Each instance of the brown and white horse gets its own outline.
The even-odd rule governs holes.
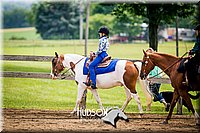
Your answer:
[[[184,77],[183,73],[179,73],[177,70],[180,64],[180,58],[167,54],[155,52],[156,53],[152,53],[146,52],[143,50],[144,53],[142,66],[140,75],[141,79],[146,79],[147,76],[152,69],[153,71],[154,66],[158,66],[160,68],[165,71],[165,72],[169,77],[171,81],[171,84],[174,89],[173,99],[172,100],[169,113],[167,117],[164,121],[164,122],[162,123],[167,124],[169,119],[171,118],[173,110],[176,104],[178,99],[180,96],[185,100],[189,110],[191,110],[194,115],[196,120],[196,124],[199,125],[200,123],[199,117],[198,113],[194,110],[191,100],[189,96],[188,91],[189,90],[187,85],[182,84]]]
[[[124,86],[126,94],[126,100],[123,105],[121,109],[123,112],[124,110],[132,98],[134,98],[138,104],[138,108],[140,113],[143,113],[143,111],[139,97],[136,90],[136,83],[137,79],[139,76],[139,70],[137,69],[135,64],[129,61],[125,60],[119,60],[116,64],[115,71],[103,74],[97,75],[96,81],[97,83],[97,87],[103,89],[111,88],[117,86]],[[85,82],[87,78],[87,75],[83,75],[83,68],[86,57],[80,55],[74,54],[68,54],[62,55],[61,53],[60,57],[56,52],[56,56],[53,58],[52,63],[52,70],[51,75],[54,80],[64,68],[70,68],[74,71],[75,75],[75,81],[77,82],[78,86],[78,93],[77,98],[76,105],[73,111],[73,113],[77,112],[78,107],[81,101],[84,92],[88,87],[82,82]],[[90,89],[100,107],[100,109],[104,109],[101,102],[100,98],[96,89]],[[147,89],[143,89],[143,91],[146,91],[145,95],[149,102],[150,102],[148,106],[150,106],[151,102],[152,99],[150,94],[148,92],[147,94]],[[144,83],[141,87],[146,87],[145,82],[141,81],[140,84]]]

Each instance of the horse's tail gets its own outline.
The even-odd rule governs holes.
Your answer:
[[[193,95],[189,93],[188,93],[190,98],[193,99],[198,99],[200,97],[200,93],[195,94],[197,95]]]

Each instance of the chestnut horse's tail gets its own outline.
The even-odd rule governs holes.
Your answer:
[[[191,99],[198,99],[200,97],[200,93],[195,94],[197,95],[193,95],[189,93],[188,93]]]

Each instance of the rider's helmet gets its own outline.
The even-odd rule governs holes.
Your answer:
[[[98,31],[98,33],[103,33],[107,36],[109,36],[109,29],[105,26],[104,26],[100,27],[100,29]]]
[[[200,24],[199,24],[193,29],[196,30],[200,30]]]

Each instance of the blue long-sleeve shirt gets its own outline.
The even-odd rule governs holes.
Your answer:
[[[98,51],[96,53],[97,55],[103,52],[103,51],[107,51],[109,47],[109,45],[108,38],[105,36],[104,36],[100,38],[99,41]]]

